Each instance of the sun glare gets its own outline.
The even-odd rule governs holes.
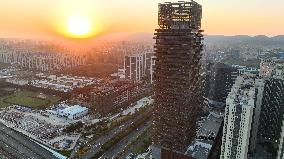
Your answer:
[[[89,20],[85,17],[81,16],[72,16],[74,17],[70,17],[67,21],[67,28],[69,33],[72,34],[73,37],[79,38],[83,38],[88,36],[89,33],[90,35],[91,29],[91,24]]]

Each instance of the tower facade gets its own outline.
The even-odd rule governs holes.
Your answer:
[[[205,96],[212,100],[225,103],[228,95],[236,79],[237,75],[237,69],[228,65],[221,63],[213,63],[209,62],[207,65],[206,71],[205,84]]]
[[[260,123],[261,123],[259,129],[258,135],[264,140],[274,143],[275,142],[280,138],[281,132],[282,121],[284,112],[284,80],[280,78],[267,78],[265,80],[264,97],[261,110]]]
[[[191,142],[195,136],[196,130],[196,124],[200,109],[201,99],[202,98],[201,91],[202,81],[200,73],[201,67],[200,61],[201,57],[203,35],[200,29],[201,25],[202,7],[197,3],[193,1],[187,2],[167,3],[159,4],[158,23],[159,27],[156,31],[155,36],[156,41],[155,48],[155,54],[156,58],[154,79],[155,95],[155,109],[153,113],[154,118],[153,135],[153,141],[156,146],[184,153],[187,147]]]
[[[265,80],[265,89],[264,91],[265,97],[263,101],[261,116],[260,120],[261,122],[259,130],[259,135],[261,139],[274,143],[278,141],[281,135],[281,130],[282,122],[284,111],[284,62],[283,60],[272,58],[274,59],[263,59],[260,64],[260,76],[261,76],[266,79]]]
[[[284,119],[282,122],[281,134],[279,140],[278,148],[277,155],[277,159],[283,159],[284,157]]]

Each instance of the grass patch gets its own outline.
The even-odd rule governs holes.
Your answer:
[[[0,69],[4,69],[8,67],[9,65],[10,64],[0,63]]]
[[[30,107],[34,108],[44,106],[50,103],[49,102],[49,101],[42,99],[32,97],[24,96],[16,96],[12,97],[4,99],[5,102],[18,105]]]
[[[51,103],[58,103],[61,99],[61,97],[55,96],[51,96],[47,98]]]
[[[40,94],[39,92],[25,91],[20,91],[8,96],[2,97],[0,99],[0,108],[1,108],[13,105],[19,105],[28,107],[33,108],[43,108],[59,102],[61,99],[61,98],[57,96],[45,95],[46,98],[42,98],[38,97]]]
[[[6,99],[2,97],[0,99],[0,108],[4,108],[10,106],[12,104],[6,103],[2,100]]]

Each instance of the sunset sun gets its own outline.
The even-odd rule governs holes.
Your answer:
[[[86,17],[80,16],[73,16],[68,19],[66,25],[67,25],[67,29],[70,35],[71,34],[73,37],[82,38],[86,37],[90,34],[91,30],[91,24],[90,19],[89,21]]]

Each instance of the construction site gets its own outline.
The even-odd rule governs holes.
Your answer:
[[[203,45],[202,41],[203,37],[201,28],[202,6],[193,1],[186,2],[180,1],[181,2],[173,3],[167,2],[159,5],[158,22],[159,28],[156,30],[154,39],[156,40],[155,49],[156,62],[154,80],[155,98],[155,110],[153,113],[154,118],[153,135],[153,141],[155,146],[162,149],[170,149],[176,152],[185,153],[186,149],[196,136],[197,126],[196,124],[201,110],[201,97],[202,80],[200,74],[201,66],[200,62]],[[158,156],[161,158],[165,158],[167,156]]]

